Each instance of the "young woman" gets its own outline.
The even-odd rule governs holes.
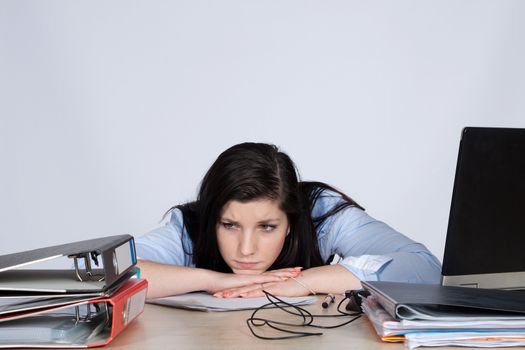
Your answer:
[[[423,283],[439,283],[441,263],[421,244],[415,242],[383,223],[368,216],[360,206],[346,195],[324,183],[299,181],[294,163],[288,156],[273,145],[258,143],[244,143],[233,146],[222,153],[213,164],[202,181],[197,201],[173,207],[169,212],[171,216],[167,224],[137,239],[136,245],[141,273],[149,282],[148,298],[179,294],[194,291],[204,290],[218,297],[254,297],[263,295],[263,289],[273,294],[283,296],[300,296],[315,293],[341,293],[346,290],[360,288],[360,280],[378,280]],[[342,258],[338,263],[329,264],[329,260],[335,253]]]

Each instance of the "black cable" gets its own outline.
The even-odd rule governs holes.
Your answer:
[[[298,331],[285,328],[281,326],[290,327],[308,327],[326,329],[331,329],[340,327],[350,323],[359,318],[361,314],[358,312],[347,312],[341,310],[341,306],[347,297],[343,298],[337,305],[338,314],[313,314],[299,306],[291,304],[268,292],[263,290],[269,303],[265,304],[254,310],[251,316],[246,320],[248,327],[253,335],[258,338],[268,340],[279,340],[321,335],[324,333],[318,332]],[[294,323],[279,321],[255,316],[263,310],[270,307],[275,307],[282,311],[292,315],[297,316],[302,318],[302,322]],[[316,317],[321,318],[334,317],[332,318],[343,317],[351,317],[350,319],[342,323],[330,326],[325,326],[313,323]],[[279,332],[286,333],[291,335],[269,337],[258,334],[255,330],[259,327],[264,327],[264,325]]]

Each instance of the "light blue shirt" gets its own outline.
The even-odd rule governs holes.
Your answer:
[[[436,284],[440,281],[441,266],[439,260],[423,245],[412,240],[380,221],[376,220],[360,209],[355,207],[348,207],[327,219],[318,229],[317,235],[321,257],[326,261],[330,255],[337,254],[342,258],[338,263],[346,268],[361,280],[378,281],[389,281]],[[141,259],[153,261],[159,263],[193,267],[192,256],[192,243],[187,231],[183,226],[182,212],[175,208],[171,213],[170,220],[164,225],[136,239],[137,256]],[[315,203],[312,213],[314,218],[325,213],[342,200],[339,194],[325,190]]]

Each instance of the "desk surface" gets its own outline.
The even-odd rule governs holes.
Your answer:
[[[363,350],[370,349],[382,349],[397,350],[406,349],[402,343],[384,343],[380,341],[366,317],[363,316],[354,322],[336,329],[322,329],[323,335],[296,339],[278,340],[262,340],[253,336],[247,326],[246,319],[251,315],[252,311],[217,312],[207,312],[183,310],[162,306],[147,304],[143,313],[132,323],[106,348],[111,349],[138,349],[142,350],[153,349],[167,350],[172,349],[270,349],[274,350],[295,348],[320,350],[325,349],[339,349],[343,344],[350,348]],[[335,311],[335,306],[325,311],[320,307],[320,298],[317,304],[309,305],[304,307],[313,313],[331,313]],[[265,316],[275,319],[283,318],[282,311],[275,309],[265,311]],[[334,320],[322,320],[323,324],[334,324]]]

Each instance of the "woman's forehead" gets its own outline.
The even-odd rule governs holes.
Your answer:
[[[286,216],[280,207],[279,201],[266,198],[261,198],[248,201],[244,201],[232,200],[227,202],[223,207],[221,211],[221,218],[226,216],[231,220],[257,220],[261,221],[268,220],[276,220],[281,219]]]

